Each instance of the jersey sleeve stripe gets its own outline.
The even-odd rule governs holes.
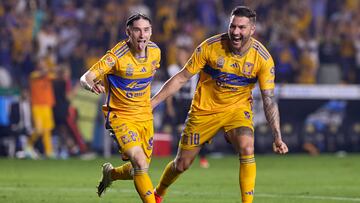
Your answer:
[[[152,47],[160,48],[153,42],[149,41],[149,42],[148,46],[149,45]]]
[[[115,55],[119,58],[126,54],[126,53],[131,49],[127,48],[125,49],[121,52]]]
[[[148,47],[153,48],[160,48],[158,46],[154,45],[148,45]]]
[[[258,47],[259,49],[260,50],[268,57],[270,58],[271,55],[270,54],[260,43],[255,41],[254,45]]]
[[[224,34],[218,35],[211,38],[206,41],[208,45],[210,45],[216,42],[226,39],[227,35],[225,32]]]
[[[125,44],[122,46],[113,53],[116,55],[125,49],[128,48],[127,44]]]
[[[230,73],[225,72],[221,72],[220,70],[212,68],[211,66],[207,65],[205,65],[205,66],[203,69],[204,72],[208,74],[214,79],[217,81],[228,84],[236,86],[245,86],[256,83],[257,82],[257,78],[249,78],[245,77]]]
[[[253,45],[253,47],[260,55],[260,56],[266,60],[270,59],[268,58],[270,57],[266,55],[257,45]]]

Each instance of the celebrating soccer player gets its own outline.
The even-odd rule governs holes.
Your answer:
[[[148,174],[148,169],[151,157],[153,146],[153,117],[150,102],[150,84],[157,68],[159,68],[160,58],[160,49],[150,39],[152,32],[151,22],[150,18],[142,14],[138,13],[129,17],[126,23],[126,32],[128,39],[122,41],[109,51],[81,77],[81,85],[86,89],[96,94],[107,93],[107,99],[106,104],[102,107],[106,121],[106,127],[110,132],[111,135],[118,144],[120,153],[122,153],[122,157],[131,161],[123,165],[115,168],[109,163],[103,164],[102,173],[102,178],[98,186],[98,194],[100,197],[113,181],[133,179],[137,192],[144,203],[154,203],[155,201],[152,182]]]
[[[246,7],[240,6],[233,9],[231,15],[227,33],[220,34],[207,39],[197,47],[183,69],[166,82],[162,88],[152,99],[152,106],[154,107],[181,88],[193,75],[200,73],[200,77],[184,129],[180,140],[178,153],[174,160],[167,165],[155,190],[156,203],[160,203],[169,186],[190,166],[203,144],[212,139],[218,130],[223,129],[226,133],[226,138],[235,148],[239,156],[240,164],[239,181],[243,203],[249,203],[253,202],[256,171],[256,167],[254,155],[254,136],[252,104],[252,90],[258,81],[263,100],[265,115],[272,130],[274,139],[273,146],[274,153],[284,154],[288,152],[287,146],[282,140],[280,129],[280,123],[278,107],[274,99],[274,80],[275,76],[273,59],[264,46],[258,41],[252,37],[255,31],[256,12]]]

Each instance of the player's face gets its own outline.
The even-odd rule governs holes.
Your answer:
[[[135,21],[134,21],[132,26],[129,26],[127,29],[127,35],[129,36],[130,42],[137,51],[144,51],[149,41],[152,34],[152,30],[151,25],[149,21],[145,19],[140,19]]]
[[[230,39],[230,45],[231,45],[233,49],[241,51],[239,50],[248,42],[255,31],[255,25],[251,22],[249,18],[245,17],[231,16],[228,30],[228,34]]]

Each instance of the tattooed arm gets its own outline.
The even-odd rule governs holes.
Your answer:
[[[265,115],[269,125],[271,127],[274,139],[273,147],[273,151],[280,154],[284,154],[288,152],[288,150],[287,146],[282,140],[280,126],[280,119],[278,107],[274,97],[274,91],[273,89],[271,90],[262,90],[261,92],[262,96]]]

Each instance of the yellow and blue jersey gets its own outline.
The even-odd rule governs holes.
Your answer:
[[[146,50],[146,57],[142,59],[135,58],[130,49],[126,40],[125,40],[118,43],[115,47],[110,50],[96,63],[89,70],[96,75],[96,80],[102,80],[104,84],[107,96],[106,103],[103,107],[104,114],[106,115],[107,122],[114,118],[128,119],[135,121],[144,121],[153,119],[150,101],[150,87],[155,71],[160,67],[160,50],[156,44],[150,41]]]
[[[223,33],[209,38],[202,43],[197,47],[185,66],[188,71],[193,74],[200,73],[199,81],[197,87],[192,103],[191,112],[198,115],[220,112],[236,108],[247,107],[251,107],[252,103],[252,90],[255,86],[257,81],[261,90],[275,89],[274,81],[275,77],[274,63],[272,57],[263,45],[258,41],[251,37],[251,45],[247,52],[240,56],[232,53],[229,46],[229,38],[227,33]]]

